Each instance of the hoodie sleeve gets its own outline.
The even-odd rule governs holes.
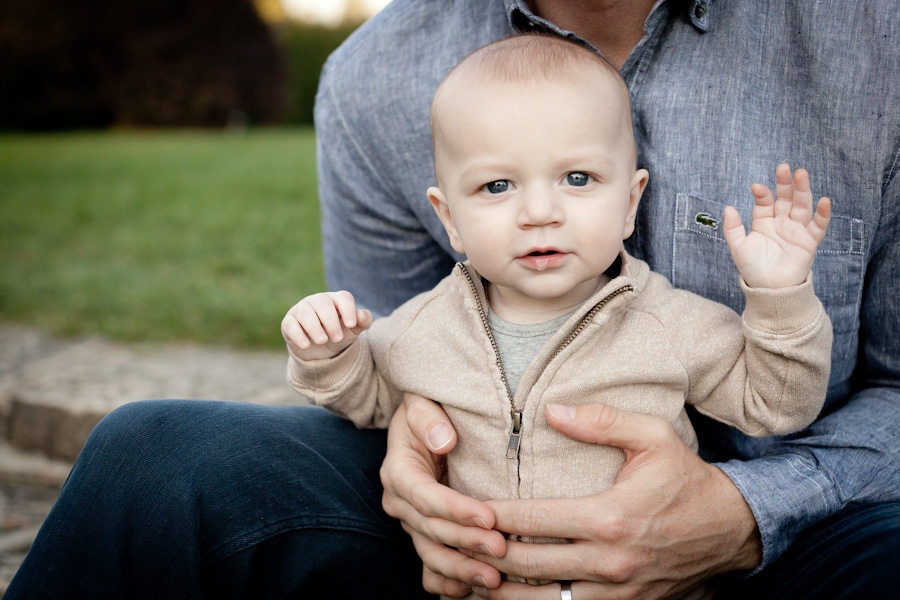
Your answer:
[[[751,436],[782,435],[802,429],[812,423],[818,415],[825,400],[830,368],[832,333],[831,323],[815,293],[810,276],[802,285],[780,289],[750,288],[740,281],[747,300],[742,319],[727,307],[701,299],[693,310],[682,308],[680,312],[693,322],[680,324],[685,335],[671,329],[669,334],[678,339],[678,352],[689,375],[690,391],[687,401],[704,414],[737,428]]]

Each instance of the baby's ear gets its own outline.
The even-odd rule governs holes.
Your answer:
[[[628,238],[633,233],[636,214],[643,192],[649,180],[649,172],[645,169],[638,169],[634,174],[631,181],[629,200],[628,212],[626,216],[625,226],[623,234],[623,240]]]
[[[461,240],[455,228],[446,198],[441,190],[436,187],[428,187],[427,194],[428,199],[447,232],[451,245],[457,252],[465,254]]]

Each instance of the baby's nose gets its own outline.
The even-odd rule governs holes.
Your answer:
[[[564,220],[564,213],[557,197],[552,192],[546,191],[536,191],[525,195],[519,218],[519,222],[521,226],[543,226],[560,223]]]

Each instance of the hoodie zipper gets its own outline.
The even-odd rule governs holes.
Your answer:
[[[495,355],[496,361],[510,406],[510,413],[512,424],[506,454],[507,459],[517,459],[521,440],[522,420],[522,411],[516,409],[497,344],[490,327],[486,311],[479,297],[474,281],[466,268],[460,264],[460,269],[464,275],[473,294],[485,332],[487,335]],[[579,335],[598,312],[613,299],[625,292],[633,291],[634,287],[630,283],[613,291],[592,307],[579,322],[575,328],[555,350],[541,368],[541,374],[550,363],[554,359]]]

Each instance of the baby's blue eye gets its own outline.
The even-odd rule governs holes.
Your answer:
[[[486,191],[491,194],[499,194],[504,192],[509,189],[509,182],[506,180],[498,180],[485,184],[482,189]]]
[[[584,186],[588,184],[591,178],[590,176],[584,173],[578,172],[569,173],[566,177],[566,182],[570,185],[579,187]]]

